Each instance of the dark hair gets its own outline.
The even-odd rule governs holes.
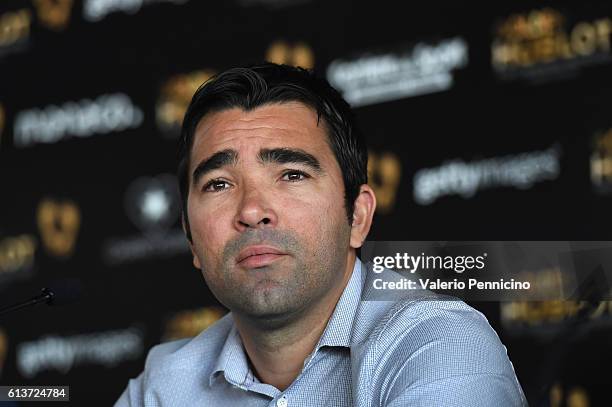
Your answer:
[[[185,114],[179,144],[179,152],[178,177],[187,237],[191,242],[191,236],[187,212],[187,201],[189,190],[189,179],[190,155],[196,127],[202,118],[208,113],[238,107],[248,111],[267,104],[298,101],[316,110],[318,121],[323,118],[328,136],[328,141],[342,172],[345,190],[345,203],[349,224],[352,224],[354,202],[359,192],[360,186],[367,183],[367,151],[363,138],[355,125],[353,113],[349,105],[333,87],[324,79],[318,77],[311,71],[295,67],[270,63],[264,63],[247,67],[230,69],[218,74],[207,81],[196,91]]]

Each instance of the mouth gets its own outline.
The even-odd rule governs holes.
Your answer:
[[[237,264],[243,267],[252,268],[263,267],[287,255],[288,254],[276,248],[269,246],[249,246],[240,252],[237,257]]]

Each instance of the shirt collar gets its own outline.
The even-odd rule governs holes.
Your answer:
[[[320,339],[315,351],[324,346],[331,346],[350,347],[354,320],[360,300],[363,285],[362,276],[362,262],[357,258],[350,278]]]
[[[353,324],[362,292],[363,284],[362,264],[359,258],[356,258],[352,274],[318,343],[311,357],[323,346],[329,346],[350,347],[351,341]],[[252,384],[259,382],[251,371],[244,348],[235,324],[233,324],[209,378],[209,382],[211,386],[218,373],[223,372],[226,380],[233,384],[246,389]]]
[[[222,371],[227,381],[238,386],[246,386],[247,382],[255,379],[248,365],[248,361],[238,332],[234,323],[228,334],[222,349],[217,359],[209,379],[210,386],[219,372],[220,374]]]

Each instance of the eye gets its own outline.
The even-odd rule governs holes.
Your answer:
[[[206,183],[203,190],[206,192],[218,192],[226,189],[229,188],[229,183],[226,181],[219,179],[215,179]]]
[[[289,170],[284,173],[282,179],[291,182],[295,182],[303,180],[310,177],[309,175],[301,171],[297,170]]]

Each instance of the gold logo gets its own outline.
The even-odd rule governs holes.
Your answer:
[[[208,70],[203,70],[175,76],[169,79],[162,87],[156,108],[156,120],[158,125],[161,130],[169,133],[170,135],[175,136],[179,133],[186,110],[196,90],[215,73]]]
[[[556,299],[543,301],[532,301],[527,299],[520,301],[511,301],[500,304],[500,315],[502,323],[508,327],[518,325],[543,326],[547,324],[560,322],[573,317],[586,306],[585,302],[570,300],[560,300]],[[523,281],[530,281],[533,289],[530,293],[533,299],[542,298],[563,298],[567,288],[560,267],[551,267],[532,270],[524,270],[519,272],[519,278]]]
[[[7,352],[8,352],[8,338],[4,330],[0,329],[0,377],[2,372],[2,371]]]
[[[525,14],[513,14],[500,24],[497,31],[499,35],[505,38],[518,40],[533,39],[544,37],[562,29],[565,22],[564,16],[559,12],[553,9],[547,8],[540,10],[534,10]]]
[[[36,241],[34,236],[25,234],[13,237],[7,237],[0,240],[0,277],[11,273],[26,269],[33,264],[36,245]]]
[[[212,306],[194,310],[182,311],[172,317],[166,325],[165,332],[163,336],[163,341],[167,341],[172,340],[196,336],[215,322],[222,317],[226,312],[220,308]]]
[[[34,3],[37,11],[38,17],[42,24],[48,28],[58,31],[66,28],[70,18],[73,0],[35,0]]]
[[[50,199],[44,199],[39,205],[37,215],[38,226],[41,233],[43,245],[48,253],[58,257],[67,257],[73,253],[80,224],[80,213],[76,204],[71,201],[57,202]]]
[[[385,214],[391,212],[395,204],[398,187],[400,182],[402,169],[400,160],[395,154],[388,152],[379,154],[370,151],[368,155],[368,174],[369,184],[374,190],[377,200],[377,212]]]
[[[559,12],[550,7],[521,14],[513,14],[499,24],[496,31],[497,35],[492,47],[492,62],[496,69],[500,69],[516,67],[527,67],[532,65],[592,55],[598,52],[608,53],[611,49],[610,42],[610,35],[612,31],[612,20],[605,18],[592,21],[580,21],[568,30],[565,26],[565,17]]]
[[[590,403],[588,394],[585,389],[579,386],[575,386],[570,388],[565,399],[563,389],[559,383],[556,383],[551,387],[549,395],[551,407],[559,407],[563,406],[572,407],[589,407]]]
[[[4,46],[8,46],[28,37],[29,37],[31,25],[31,13],[27,8],[9,12],[0,15],[0,47]]]
[[[591,177],[592,181],[595,186],[603,189],[612,187],[612,129],[610,129],[606,132],[598,134],[594,137],[593,150],[591,157]]]
[[[284,41],[280,40],[275,42],[268,48],[265,59],[270,62],[295,66],[310,69],[314,67],[314,54],[310,46],[302,42],[298,42],[294,44],[290,44]]]

